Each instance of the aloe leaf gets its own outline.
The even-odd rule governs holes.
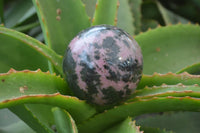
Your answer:
[[[159,23],[159,24],[163,25],[165,24],[161,14],[157,6],[155,1],[153,0],[145,1],[147,0],[143,1],[142,2],[141,9],[142,19],[153,20],[151,19],[158,21]]]
[[[129,33],[130,35],[134,35],[135,31],[135,27],[133,26],[134,18],[133,18],[131,10],[129,4],[129,0],[119,0],[119,6],[117,16],[117,26],[122,29]]]
[[[35,133],[35,131],[34,131],[28,126],[23,122],[21,121],[17,122],[14,123],[9,125],[10,126],[0,127],[0,132],[3,133]]]
[[[200,107],[200,99],[198,98],[194,98],[187,96],[189,97],[155,97],[151,99],[142,100],[138,100],[134,102],[129,103],[125,103],[125,104],[106,111],[103,113],[97,115],[87,121],[83,123],[78,125],[78,128],[80,133],[91,132],[97,132],[95,133],[101,132],[106,129],[112,125],[122,121],[129,116],[131,117],[135,117],[142,114],[159,112],[172,111],[199,111]]]
[[[150,87],[155,86],[159,86],[163,84],[163,83],[169,85],[175,85],[179,83],[181,83],[185,85],[192,85],[196,84],[200,85],[200,75],[193,75],[189,74],[186,72],[179,74],[170,73],[164,74],[155,73],[152,75],[143,75],[141,81],[138,86],[137,89],[141,89],[145,87],[146,86]]]
[[[179,23],[179,22],[183,24],[186,24],[190,21],[172,12],[161,5],[160,2],[156,1],[156,3],[160,12],[161,12],[161,14],[164,20],[166,25],[169,24],[175,24]]]
[[[141,47],[143,55],[144,61],[144,74],[153,74],[153,72],[166,73],[170,71],[172,72],[176,72],[182,68],[190,64],[198,63],[200,58],[200,53],[198,49],[200,45],[200,26],[198,25],[193,25],[189,24],[185,25],[180,24],[176,25],[168,26],[164,27],[160,27],[138,35],[135,38]]]
[[[53,133],[53,130],[52,130],[46,126],[41,123],[32,113],[30,110],[23,105],[18,105],[16,106],[10,107],[9,109],[13,112],[28,125],[35,131],[39,133]]]
[[[34,7],[31,1],[32,0],[19,0],[21,1],[16,1],[12,2],[12,3],[9,8],[5,11],[5,26],[11,28],[9,27],[13,27],[23,22],[34,15],[36,12]]]
[[[71,92],[68,87],[64,79],[60,78],[60,76],[53,75],[48,73],[41,72],[40,70],[34,71],[25,70],[23,71],[16,71],[12,69],[7,73],[3,74],[0,74],[0,91],[1,89],[0,97],[0,101],[2,101],[28,95],[35,94],[52,94],[58,92],[62,93],[63,94],[71,94]]]
[[[37,26],[39,26],[39,22],[34,22],[26,25],[20,26],[19,26],[15,28],[12,29],[22,32],[24,32],[33,28]]]
[[[90,18],[90,20],[93,16],[95,11],[95,8],[97,0],[83,0],[81,1],[85,4],[85,8],[87,13]]]
[[[108,24],[109,25],[116,25],[117,17],[117,16],[118,0],[97,0],[96,8],[94,16],[92,25]]]
[[[33,2],[36,8],[37,12],[42,28],[45,39],[45,43],[57,53],[63,55],[70,41],[75,37],[77,33],[84,29],[89,27],[90,23],[89,18],[86,13],[85,8],[81,0],[56,0],[52,1],[46,0],[33,0]]]
[[[39,70],[35,71],[30,71],[26,70],[22,71],[16,71],[12,69],[7,73],[5,74],[0,74],[0,88],[1,92],[0,97],[0,101],[10,100],[14,98],[18,98],[18,97],[36,94],[51,94],[59,92],[63,94],[71,94],[71,92],[68,87],[66,83],[63,79],[58,76],[47,73],[44,73]],[[51,120],[52,114],[49,114],[50,110],[51,112],[51,107],[50,107],[46,105],[41,106],[39,105],[27,105],[24,107],[18,106],[13,108],[14,104],[13,106],[9,108],[21,119],[28,123],[30,127],[31,127],[36,130],[42,128],[41,124],[45,123],[47,127],[44,127],[44,129],[53,124]],[[32,124],[30,122],[31,117],[33,120],[31,120]],[[20,112],[25,112],[23,113],[18,113]],[[41,128],[38,128],[38,124],[39,126]],[[33,121],[35,120],[34,119],[39,119],[37,120]],[[45,132],[45,130],[42,131]]]
[[[69,96],[69,98],[58,94],[53,94],[59,92],[63,94],[71,94],[71,92],[68,87],[66,83],[63,79],[58,76],[47,73],[44,73],[40,71],[29,71],[27,70],[18,72],[13,70],[5,74],[1,74],[0,77],[0,91],[1,89],[0,98],[0,108],[4,108],[8,107],[13,106],[16,104],[20,104],[20,102],[24,103],[22,102],[30,103],[27,101],[32,100],[33,103],[35,98],[37,103],[40,104],[44,104],[45,100],[46,99],[48,103],[48,98],[52,99],[53,101],[49,100],[49,102],[53,102],[53,103],[49,105],[57,106],[61,104],[63,108],[71,110],[70,113],[75,115],[75,120],[80,120],[85,119],[89,116],[94,115],[92,114],[96,112],[95,109],[90,106],[84,102],[77,99]],[[38,106],[33,105],[36,106],[32,108],[28,106],[28,109],[33,110],[33,114],[35,115],[34,112],[38,110],[37,109],[35,110]],[[33,98],[31,98],[32,95],[36,95],[36,94],[40,95]],[[44,98],[44,101],[40,100],[37,100],[37,98]],[[80,113],[80,108],[84,109],[82,113]],[[40,111],[41,113],[45,111],[46,110],[41,109]],[[52,96],[45,96],[48,94],[52,94]],[[58,99],[55,102],[54,99]],[[81,106],[78,109],[77,106]],[[9,102],[10,100],[11,104]],[[49,98],[52,97],[54,98]],[[25,98],[24,100],[22,99]]]
[[[179,74],[184,72],[188,72],[188,73],[196,75],[200,75],[200,63],[196,63],[196,64],[191,65],[184,68],[178,71],[177,74]]]
[[[142,24],[141,20],[142,16],[141,10],[142,0],[129,0],[129,3],[131,4],[129,4],[131,8],[134,20],[135,34],[138,34],[141,30],[141,24],[142,26],[141,22]]]
[[[138,118],[137,119],[136,123],[142,126],[141,127],[143,130],[143,127],[162,128],[160,129],[164,128],[167,130],[173,130],[174,132],[175,133],[187,133],[191,132],[194,133],[198,133],[200,129],[199,124],[200,113],[198,112],[185,112],[179,111],[181,112],[168,112],[160,114],[155,114],[152,116],[149,115],[149,116]],[[155,133],[157,132],[153,132],[151,133]]]
[[[48,67],[47,68],[47,63],[46,59],[47,59],[52,62],[52,63],[62,75],[62,57],[58,55],[52,50],[50,49],[39,41],[22,33],[18,32],[17,31],[2,27],[0,27],[0,41],[1,45],[0,54],[0,60],[1,58],[0,65],[1,70],[0,72],[4,72],[8,71],[11,67],[16,69],[19,70],[27,69],[34,70],[40,68],[44,71],[46,71]]]
[[[156,20],[150,19],[142,19],[142,24],[141,31],[144,32],[148,31],[149,30],[157,28],[159,25],[159,24]]]
[[[139,128],[141,128],[135,125],[135,121],[134,120],[133,122],[131,117],[129,117],[120,123],[109,129],[103,132],[106,133],[144,133],[142,132],[141,132]]]
[[[54,115],[56,126],[57,131],[61,133],[78,133],[78,131],[75,123],[73,119],[68,112],[64,110],[57,107],[56,107],[52,109],[52,111]]]
[[[70,96],[65,96],[58,93],[54,93],[56,94],[38,94],[32,95],[34,94],[27,96],[23,96],[12,99],[0,101],[0,108],[6,108],[17,105],[24,104],[33,104],[31,103],[38,104],[47,104],[59,107],[67,110],[76,122],[77,123],[79,123],[87,119],[95,114],[96,112],[95,108],[91,106],[84,101],[78,99],[78,98]]]
[[[138,90],[129,97],[130,100],[126,101],[127,102],[132,102],[132,100],[141,99],[139,98],[146,99],[156,97],[165,97],[169,96],[178,97],[190,96],[191,97],[200,98],[200,86],[196,85],[192,85],[188,86],[180,84],[176,85],[165,85],[150,87],[145,87],[144,89]],[[136,99],[133,99],[134,98]]]
[[[56,106],[54,106],[46,104],[25,104],[26,108],[31,111],[34,116],[43,124],[44,124],[50,128],[54,127],[55,123],[52,111],[50,110]]]

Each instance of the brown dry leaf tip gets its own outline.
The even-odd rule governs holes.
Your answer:
[[[39,3],[38,0],[36,0],[37,7],[38,5],[39,7]]]
[[[188,96],[183,97],[187,99],[192,99],[192,97]]]
[[[139,34],[143,34],[142,30],[141,32],[140,30]]]
[[[195,87],[199,87],[199,85],[198,84],[194,84]]]
[[[57,15],[60,15],[61,13],[61,9],[59,7],[56,11]]]
[[[159,88],[155,85],[154,84],[152,88]]]
[[[41,69],[38,69],[34,72],[42,72]]]
[[[172,96],[168,96],[165,98],[171,99],[175,97]]]
[[[180,21],[177,23],[178,25],[182,24]]]
[[[157,27],[158,28],[162,27],[159,23]]]
[[[114,24],[116,25],[118,20],[117,17],[114,19]]]
[[[172,26],[172,25],[171,21],[168,25],[168,26]]]
[[[152,29],[149,27],[147,31],[151,31]]]
[[[46,32],[47,38],[49,35],[48,31],[47,30]]]
[[[170,86],[164,83],[160,86],[165,87],[167,87]]]
[[[150,87],[146,85],[145,85],[144,89],[150,89]],[[138,90],[137,89],[137,91],[138,91]]]
[[[117,8],[119,8],[120,4],[119,0],[117,3]]]
[[[93,18],[92,21],[93,24],[95,18]]]
[[[97,10],[98,6],[98,3],[96,3],[95,7]]]
[[[50,74],[50,71],[45,72],[48,74]]]
[[[152,76],[165,76],[166,74],[162,74],[157,72],[154,72]],[[169,73],[170,73],[170,72],[169,71]],[[167,74],[168,75],[168,72]]]
[[[28,87],[27,86],[23,86],[19,88],[19,90],[21,93],[25,93],[25,90],[28,90]]]
[[[56,20],[60,21],[61,19],[61,17],[60,16],[56,16]]]
[[[160,48],[158,48],[160,47],[156,48],[156,52],[160,52]]]
[[[183,84],[182,83],[178,83],[177,86],[183,86]]]
[[[42,18],[42,22],[45,23],[45,20],[43,16]]]
[[[175,73],[169,72],[165,75],[177,75]]]
[[[15,69],[11,68],[8,72],[8,74],[12,73],[16,73],[17,71]]]

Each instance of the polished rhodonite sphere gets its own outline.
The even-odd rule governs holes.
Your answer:
[[[71,41],[64,57],[63,64],[63,71],[70,88],[78,98],[86,100],[90,103],[100,105],[107,105],[116,104],[122,101],[132,94],[136,88],[142,76],[143,60],[140,47],[134,39],[124,31],[114,26],[103,25],[92,27],[81,32]]]

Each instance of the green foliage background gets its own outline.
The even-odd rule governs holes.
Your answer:
[[[199,24],[200,20],[200,1],[196,0],[187,1],[187,0],[120,0],[23,0],[0,0],[0,20],[1,24],[0,31],[0,117],[0,133],[52,133],[57,131],[61,133],[74,133],[79,132],[86,133],[90,133],[107,132],[105,133],[132,132],[139,133],[143,131],[146,133],[198,133],[200,129],[199,125],[200,117],[200,86],[200,28]],[[103,107],[96,108],[73,96],[72,92],[63,78],[62,67],[62,60],[66,48],[70,41],[78,32],[91,26],[101,24],[105,24],[114,25],[126,31],[135,38],[141,47],[144,59],[144,74],[136,92],[126,101],[120,105],[104,111]]]

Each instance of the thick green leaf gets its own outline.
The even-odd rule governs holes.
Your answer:
[[[68,112],[64,110],[57,107],[56,107],[52,109],[52,113],[53,112],[56,125],[56,128],[59,133],[78,133],[78,131],[75,123],[73,119]]]
[[[139,131],[141,130],[138,128],[141,128],[135,125],[135,121],[132,121],[132,119],[133,118],[129,117],[127,119],[111,128],[105,131],[104,133],[144,133]]]
[[[51,110],[51,109],[56,106],[54,106],[46,104],[25,104],[26,108],[32,112],[33,116],[35,116],[40,122],[41,123],[46,126],[50,128],[52,128],[55,123],[52,111]]]
[[[13,1],[10,6],[6,11],[5,9],[5,26],[11,28],[9,27],[13,27],[23,22],[34,15],[36,12],[31,0],[16,0],[18,1]]]
[[[30,104],[34,103],[35,104],[47,104],[59,107],[67,110],[73,118],[77,124],[78,123],[79,123],[85,120],[86,120],[95,114],[96,112],[95,108],[91,106],[84,101],[78,99],[78,98],[70,96],[65,96],[58,93],[54,94],[38,94],[32,95],[34,94],[27,96],[23,96],[12,99],[6,100],[0,102],[0,108],[6,108],[11,107],[15,105],[26,104],[26,103]]]
[[[135,34],[138,34],[141,30],[141,21],[142,15],[141,10],[142,0],[129,0],[131,9],[132,11],[133,16],[134,20]]]
[[[192,85],[188,86],[180,84],[176,85],[165,85],[150,87],[145,87],[144,89],[138,90],[130,96],[129,100],[125,102],[132,102],[132,100],[143,99],[147,99],[155,97],[169,97],[167,96],[180,97],[189,96],[191,97],[200,98],[200,86],[196,85]],[[133,99],[134,98],[136,99]]]
[[[58,55],[52,50],[37,40],[17,31],[9,29],[2,27],[0,27],[0,43],[1,47],[0,52],[0,72],[7,72],[11,67],[20,70],[26,69],[35,70],[39,68],[40,68],[44,71],[48,70],[47,69],[47,59],[52,62],[59,72],[62,73],[62,57]]]
[[[63,94],[71,94],[71,93],[65,81],[61,78],[55,75],[52,75],[48,73],[44,73],[38,70],[39,71],[27,71],[29,70],[20,71],[10,70],[8,73],[4,74],[0,74],[0,102],[7,100],[9,100],[23,96],[37,94],[50,94],[57,93],[58,91]],[[21,119],[24,121],[31,127],[36,131],[45,132],[49,126],[50,126],[54,123],[51,120],[52,115],[47,112],[51,112],[51,108],[49,108],[49,106],[42,105],[44,106],[32,105],[26,105],[26,107],[20,106],[14,107],[13,108],[14,104],[10,109]],[[44,128],[44,130],[40,130],[42,129],[40,128]],[[44,123],[46,124],[45,127],[44,127]],[[32,118],[31,123],[30,122],[30,118],[31,120]]]
[[[62,55],[64,55],[64,53],[66,49],[69,42],[75,37],[77,33],[84,29],[89,27],[90,25],[89,17],[87,16],[83,3],[79,0],[55,0],[51,1],[47,0],[33,0],[33,2],[36,8],[37,12],[42,28],[45,39],[46,44],[56,52]]]
[[[90,106],[84,102],[72,97],[67,97],[57,94],[50,96],[45,96],[48,94],[53,94],[57,92],[59,92],[63,94],[71,94],[71,93],[65,81],[61,78],[55,75],[50,74],[48,73],[44,73],[40,71],[32,72],[27,70],[19,72],[13,70],[5,74],[1,74],[0,77],[0,91],[1,89],[0,98],[0,108],[4,108],[20,104],[21,103],[29,103],[29,99],[31,101],[30,103],[34,102],[44,104],[49,102],[54,106],[59,106],[59,105],[63,108],[68,109],[69,113],[72,115],[75,120],[83,120],[94,114],[96,112],[95,109]],[[29,109],[33,110],[33,114],[38,116],[38,114],[34,114],[35,111],[39,111],[37,107],[32,108],[28,106]],[[37,94],[40,96],[31,98],[32,95],[36,95]],[[45,114],[45,110],[41,109],[40,112]],[[79,111],[82,109],[82,112]],[[44,99],[44,101],[42,100],[40,99]],[[36,101],[33,100],[36,99]]]
[[[200,99],[198,98],[184,97],[178,98],[180,97],[155,97],[155,98],[143,100],[142,99],[135,102],[129,103],[125,103],[125,104],[106,111],[103,113],[97,115],[85,122],[79,125],[78,126],[79,131],[80,133],[93,132],[98,133],[121,121],[122,121],[129,116],[134,117],[142,114],[149,113],[161,112],[170,111],[199,111],[200,109]]]
[[[196,84],[200,85],[200,75],[191,75],[186,72],[179,74],[170,73],[164,74],[155,73],[152,75],[143,75],[141,80],[137,88],[137,89],[141,89],[145,87],[146,86],[150,87],[155,86],[159,86],[163,84],[172,85],[177,85],[175,84],[181,83],[185,85],[192,85]]]
[[[119,7],[117,15],[117,26],[122,29],[129,33],[130,35],[134,35],[135,31],[135,27],[133,26],[134,18],[133,18],[131,10],[129,4],[129,0],[119,0]]]
[[[191,65],[184,68],[177,72],[179,74],[180,73],[187,72],[191,74],[198,75],[200,75],[200,63],[196,63],[196,64]]]
[[[39,70],[35,71],[30,71],[26,70],[22,71],[16,71],[12,69],[7,73],[3,74],[0,74],[0,92],[1,90],[0,96],[0,100],[1,102],[7,100],[15,98],[22,96],[34,94],[52,94],[58,92],[62,93],[63,94],[71,94],[69,89],[66,83],[63,79],[58,76],[47,73],[44,73]]]
[[[21,26],[14,28],[12,29],[22,32],[24,32],[33,28],[37,26],[39,26],[39,22],[33,22],[33,23]]]
[[[186,66],[190,64],[198,63],[200,58],[200,54],[199,50],[200,46],[200,26],[198,25],[193,25],[189,24],[185,25],[179,24],[178,25],[174,25],[165,27],[159,27],[153,30],[151,30],[142,34],[137,35],[135,38],[141,47],[143,55],[144,61],[144,74],[153,74],[154,72],[165,73],[170,72],[168,71],[175,72]]]
[[[92,25],[108,24],[109,25],[116,25],[117,21],[117,12],[118,4],[118,0],[97,0],[96,8],[94,16]]]
[[[157,28],[159,25],[159,23],[155,20],[151,19],[153,20],[149,19],[142,19],[142,24],[141,31],[144,32],[145,32],[149,30]]]
[[[175,14],[161,5],[160,2],[156,1],[156,3],[158,7],[159,11],[160,11],[163,18],[163,20],[164,20],[166,25],[169,24],[175,24],[179,23],[186,24],[189,22],[188,20],[176,14]]]
[[[85,8],[87,13],[91,20],[92,17],[93,18],[94,13],[95,11],[95,7],[97,0],[83,0],[81,1],[85,4]]]
[[[0,133],[35,133],[35,131],[34,131],[23,122],[21,121],[17,122],[14,123],[9,125],[10,126],[0,127]]]
[[[165,129],[174,131],[174,133],[198,133],[200,129],[199,125],[200,117],[200,113],[198,112],[184,112],[180,111],[182,112],[167,112],[162,114],[146,115],[144,116],[146,117],[138,117],[136,123],[142,126],[142,127],[145,126],[156,128],[165,128]],[[151,132],[154,133],[158,133],[156,132]],[[149,133],[148,131],[147,133]]]
[[[53,130],[52,130],[46,126],[41,123],[32,113],[30,110],[23,105],[18,105],[16,106],[10,107],[9,109],[13,112],[28,125],[35,131],[39,133],[53,133]]]

